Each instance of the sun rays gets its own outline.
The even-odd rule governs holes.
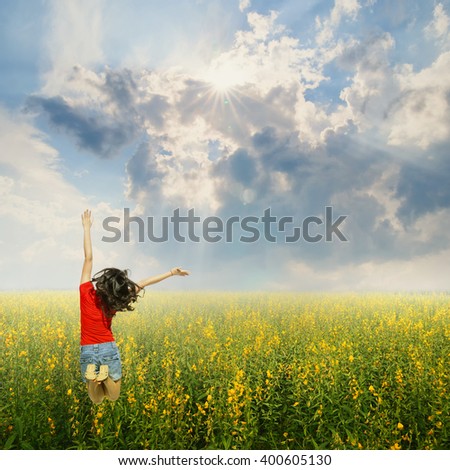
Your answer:
[[[241,85],[234,84],[230,81],[217,79],[217,81],[199,81],[195,91],[189,104],[192,110],[201,111],[201,114],[206,121],[214,125],[219,132],[225,135],[229,134],[230,129],[238,130],[239,126],[243,125],[243,119],[248,102],[252,98],[245,92],[246,88]]]

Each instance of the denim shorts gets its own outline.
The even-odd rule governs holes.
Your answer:
[[[95,364],[97,373],[99,370],[99,365],[108,365],[109,369],[109,375],[113,381],[119,380],[122,376],[122,371],[120,354],[116,343],[114,342],[109,342],[97,344],[85,345],[80,347],[80,364],[82,379],[86,383],[85,373],[88,364]]]

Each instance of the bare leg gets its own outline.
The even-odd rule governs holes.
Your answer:
[[[104,391],[104,395],[111,401],[115,401],[119,398],[121,385],[121,379],[120,379],[116,381],[112,380],[112,378],[108,376],[108,378],[104,381],[102,383]]]
[[[102,385],[102,383],[90,380],[87,381],[87,386],[88,394],[90,398],[94,404],[101,404],[105,396],[105,391]]]

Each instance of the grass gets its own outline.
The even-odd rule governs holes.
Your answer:
[[[445,294],[354,294],[202,293],[156,293],[148,291],[132,313],[119,313],[112,324],[121,353],[124,373],[121,398],[115,403],[105,401],[97,407],[89,401],[79,370],[79,307],[76,293],[41,292],[37,293],[0,293],[0,444],[8,449],[450,449],[450,403],[449,399],[450,343],[449,295]]]

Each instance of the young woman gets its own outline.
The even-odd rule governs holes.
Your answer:
[[[119,399],[122,373],[120,355],[111,328],[112,320],[117,311],[133,310],[132,303],[136,301],[139,293],[144,287],[161,281],[175,275],[186,276],[188,272],[178,267],[162,275],[147,278],[137,283],[129,279],[127,271],[114,268],[107,268],[99,272],[91,279],[93,262],[91,236],[90,232],[92,224],[91,212],[87,209],[82,215],[82,222],[84,233],[84,260],[80,284],[81,339],[80,344],[80,362],[83,381],[87,382],[88,395],[95,404],[100,404],[105,397],[113,401]]]

